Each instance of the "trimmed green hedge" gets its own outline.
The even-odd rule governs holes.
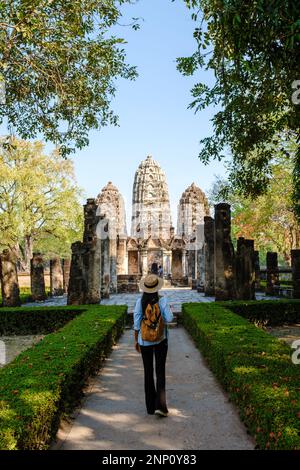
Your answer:
[[[0,335],[11,335],[15,334],[19,335],[42,334],[46,334],[51,333],[62,327],[76,316],[82,313],[85,310],[72,307],[59,308],[55,307],[51,307],[40,309],[39,307],[27,308],[6,308],[0,309]]]
[[[282,300],[250,301],[239,302],[237,301],[225,302],[220,302],[220,304],[241,316],[259,325],[266,326],[266,325],[271,326],[281,325],[284,323],[293,323],[300,322],[300,300],[286,299],[280,299]]]
[[[237,404],[240,410],[241,419],[245,422],[250,434],[255,437],[259,449],[300,449],[300,365],[294,365],[291,360],[291,349],[286,345],[219,303],[202,303],[200,304],[183,304],[182,322],[207,360],[209,365],[228,393],[231,400]]]
[[[123,329],[127,307],[121,306],[98,306],[82,306],[77,309],[82,313],[58,331],[48,335],[36,345],[20,354],[12,363],[4,367],[0,372],[0,449],[12,450],[21,449],[31,450],[38,449],[46,449],[57,431],[61,416],[65,413],[69,413],[78,402],[82,395],[82,389],[88,377],[96,372],[101,366],[103,360],[111,349],[112,345],[120,335]],[[74,312],[77,307],[71,307]]]

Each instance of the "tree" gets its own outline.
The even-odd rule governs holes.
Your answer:
[[[26,268],[28,268],[34,247],[42,250],[44,254],[51,256],[51,254],[62,255],[70,254],[70,243],[81,237],[82,229],[82,219],[81,192],[76,183],[74,174],[73,163],[69,160],[62,157],[57,150],[48,155],[43,154],[43,145],[40,141],[32,143],[15,139],[3,140],[0,155],[0,242],[3,248],[17,249]]]
[[[290,250],[300,248],[300,226],[293,210],[292,196],[293,188],[293,162],[282,152],[278,152],[276,159],[271,163],[272,174],[268,188],[264,194],[257,197],[255,201],[242,195],[225,180],[218,177],[213,185],[209,195],[210,203],[215,204],[224,200],[232,205],[232,231],[235,238],[242,237],[254,239],[256,248],[264,255],[269,251],[276,251],[280,253],[285,262],[290,263]]]
[[[264,192],[270,180],[270,165],[284,131],[289,131],[298,138],[298,150],[294,158],[294,171],[293,196],[294,208],[300,218],[300,101],[297,89],[300,85],[296,80],[300,80],[300,4],[297,0],[278,1],[254,0],[184,0],[189,8],[199,8],[198,12],[193,12],[193,17],[198,24],[194,33],[197,44],[196,52],[190,57],[178,59],[178,68],[183,74],[192,75],[200,68],[214,70],[215,82],[212,87],[200,82],[192,90],[193,101],[190,105],[196,112],[210,105],[216,105],[219,109],[213,119],[213,136],[204,138],[201,142],[203,146],[199,156],[206,163],[212,158],[221,159],[230,151],[233,162],[229,179],[233,185],[238,185],[244,195],[256,197]],[[286,137],[290,138],[289,133],[284,132]]]
[[[116,124],[117,118],[110,109],[110,103],[115,91],[114,79],[121,77],[132,80],[136,75],[136,69],[125,64],[124,40],[110,35],[109,29],[117,23],[121,15],[118,6],[131,0],[23,0],[0,0],[0,77],[4,80],[6,92],[5,106],[0,106],[0,125],[6,117],[9,126],[13,126],[16,133],[23,139],[36,138],[40,135],[59,146],[63,155],[67,155],[75,147],[81,148],[88,144],[88,133],[90,129],[96,129],[109,123]]]

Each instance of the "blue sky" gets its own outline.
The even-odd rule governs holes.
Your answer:
[[[176,213],[178,201],[185,188],[194,182],[204,190],[209,190],[215,174],[224,174],[224,168],[221,163],[213,162],[208,166],[203,165],[197,157],[199,150],[199,140],[211,133],[210,119],[213,115],[213,110],[206,110],[197,114],[186,108],[191,101],[190,90],[196,79],[204,79],[210,83],[212,79],[210,73],[200,72],[196,78],[184,77],[176,70],[176,57],[189,55],[195,48],[193,33],[195,24],[190,17],[191,12],[185,7],[183,0],[140,0],[134,5],[126,5],[123,9],[124,16],[122,23],[129,23],[132,17],[143,17],[140,30],[136,31],[126,27],[118,27],[116,32],[127,40],[126,49],[129,64],[137,66],[139,76],[136,81],[119,81],[116,96],[112,104],[113,109],[119,116],[120,127],[110,127],[90,134],[90,146],[74,155],[76,174],[79,183],[84,189],[87,197],[94,197],[108,181],[112,181],[119,189],[124,197],[127,210],[127,219],[130,218],[132,187],[135,172],[140,162],[150,153],[160,164],[167,176],[173,215],[173,223],[176,227]]]

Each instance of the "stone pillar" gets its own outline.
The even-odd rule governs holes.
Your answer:
[[[99,227],[100,217],[96,216],[97,208],[95,199],[88,199],[84,209],[84,229],[83,242],[77,242],[72,244],[72,256],[70,272],[70,277],[68,291],[68,305],[95,304],[100,303],[100,289],[101,281],[100,277],[101,257],[101,227]],[[98,238],[98,230],[100,235]]]
[[[101,264],[101,239],[98,238],[98,226],[100,219],[100,217],[96,215],[98,206],[97,205],[95,199],[89,198],[84,208],[84,234],[83,241],[86,252],[84,259],[87,286],[86,303],[89,304],[99,304],[101,297],[101,280],[100,276]]]
[[[236,298],[235,281],[235,259],[234,248],[231,239],[231,216],[230,205],[225,203],[221,203],[216,205],[215,206],[215,260],[215,300],[232,300]]]
[[[147,275],[148,273],[148,254],[146,250],[142,250],[141,253],[141,257],[142,275],[143,277]]]
[[[5,307],[11,307],[20,306],[21,302],[19,292],[19,288],[16,262],[17,264],[17,258],[14,252],[6,248],[0,255],[0,274],[2,297],[2,305]]]
[[[117,275],[124,275],[128,274],[128,265],[127,244],[127,239],[124,237],[122,237],[121,236],[117,238]]]
[[[196,251],[194,248],[194,244],[192,244],[190,249],[188,249],[187,257],[188,265],[188,277],[192,279],[195,279],[196,277]]]
[[[196,275],[197,283],[196,281],[198,291],[204,292],[205,276],[205,264],[204,241],[204,224],[198,224],[196,227],[197,232],[196,241]]]
[[[248,240],[240,237],[237,242],[236,265],[236,294],[238,300],[255,300],[255,277],[254,254],[254,240]]]
[[[111,259],[110,256],[110,250],[109,227],[109,222],[107,219],[103,219],[101,222],[103,225],[103,235],[101,239],[101,298],[109,298],[110,292],[110,273],[111,275],[110,264]]]
[[[300,250],[298,249],[294,249],[296,250],[291,250],[291,256],[292,270],[293,290],[293,298],[298,299],[300,299]]]
[[[58,296],[63,295],[64,291],[63,284],[63,272],[60,257],[56,257],[50,260],[50,291],[52,296]]]
[[[205,261],[204,244],[202,247],[197,250],[197,288],[199,292],[204,292],[205,278]]]
[[[68,292],[68,288],[70,276],[71,259],[64,259],[62,260],[63,278],[63,287],[64,293],[66,293]]]
[[[214,266],[214,229],[215,231],[214,224],[214,219],[208,216],[204,216],[204,248],[205,270],[205,281],[204,288],[205,296],[215,296],[214,279],[215,278],[214,271],[215,267]]]
[[[68,305],[83,305],[86,303],[87,287],[87,279],[85,267],[84,263],[84,259],[86,252],[86,248],[83,242],[74,242],[71,247],[72,251],[72,255],[70,269],[70,276],[68,286],[68,299],[67,301]]]
[[[95,238],[92,243],[87,248],[87,289],[86,304],[99,304],[101,299],[101,240]]]
[[[114,233],[110,232],[110,242],[109,246],[110,254],[110,292],[112,293],[116,293],[117,291],[117,240]]]
[[[171,272],[172,252],[172,251],[167,250],[163,250],[163,263],[162,265],[163,269],[163,273],[166,278],[167,278],[170,276]]]
[[[254,258],[255,276],[255,288],[256,290],[260,290],[261,289],[260,278],[260,264],[259,255],[259,251],[255,251],[254,254]]]
[[[43,259],[41,253],[33,253],[33,257],[31,260],[31,289],[32,297],[34,301],[41,301],[47,298],[45,289],[44,270]]]
[[[182,276],[185,277],[187,276],[187,262],[186,251],[184,248],[182,251]]]
[[[280,286],[279,277],[278,260],[278,256],[276,252],[267,252],[266,262],[267,268],[267,278],[266,295],[271,295],[271,296],[276,294],[276,289],[273,288],[277,286],[279,287]]]

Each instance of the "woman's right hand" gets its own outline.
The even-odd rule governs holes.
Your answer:
[[[135,348],[138,353],[142,353],[141,352],[140,346],[138,342],[135,342]]]

